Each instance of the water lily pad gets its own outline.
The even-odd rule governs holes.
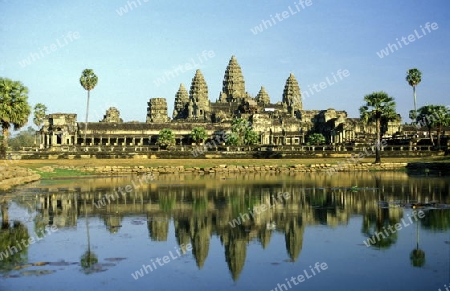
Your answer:
[[[51,274],[55,272],[54,270],[26,270],[28,271],[23,271],[20,273],[24,276],[39,276]]]
[[[127,258],[118,257],[116,258],[107,258],[105,259],[106,261],[115,262],[121,261],[126,259]]]
[[[56,262],[48,262],[48,265],[53,266],[66,266],[73,265],[74,263],[63,261],[60,261]],[[76,262],[75,264],[77,264]]]
[[[18,270],[26,268],[33,266],[32,264],[27,264],[23,265],[19,265],[14,267],[14,270]]]
[[[131,223],[133,225],[141,225],[145,224],[145,221],[139,220],[132,220]]]
[[[49,264],[49,262],[37,262],[32,264],[34,266],[43,266]]]

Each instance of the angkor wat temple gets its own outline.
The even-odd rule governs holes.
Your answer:
[[[56,113],[47,115],[42,130],[41,142],[44,148],[57,150],[63,146],[149,146],[156,143],[160,129],[169,128],[175,133],[177,145],[192,145],[190,134],[193,127],[204,127],[210,137],[229,131],[233,118],[243,118],[251,122],[253,130],[259,135],[259,145],[304,145],[307,137],[310,133],[323,133],[328,144],[343,144],[361,140],[369,141],[368,137],[374,137],[375,126],[365,124],[358,118],[349,118],[344,110],[327,109],[323,110],[303,110],[302,95],[298,82],[292,73],[287,77],[282,96],[281,101],[273,104],[263,85],[255,98],[246,92],[244,79],[241,68],[233,55],[225,71],[222,90],[217,101],[212,103],[209,98],[208,86],[200,70],[196,71],[188,91],[182,83],[176,93],[172,120],[169,116],[166,98],[152,98],[147,102],[146,122],[125,122],[121,119],[119,110],[113,107],[107,110],[102,121],[88,123],[86,134],[86,141],[83,140],[85,132],[85,122],[77,122],[77,114]],[[385,133],[391,135],[401,130],[400,120],[388,124]]]

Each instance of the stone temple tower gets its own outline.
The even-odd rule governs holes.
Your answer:
[[[164,123],[169,121],[169,119],[167,111],[167,103],[165,98],[150,98],[149,102],[146,104],[148,104],[146,121],[148,123]]]
[[[173,120],[183,119],[187,119],[188,115],[189,95],[183,84],[180,84],[180,86],[175,96],[174,107],[173,115],[172,116]]]
[[[288,113],[294,116],[299,116],[299,111],[303,110],[302,104],[302,100],[300,88],[296,79],[292,72],[289,77],[286,81],[282,97],[282,102],[284,107],[287,108]]]
[[[113,107],[110,107],[106,112],[103,119],[99,122],[114,123],[120,123],[124,121],[120,118],[120,112],[117,108]]]
[[[237,99],[246,97],[245,87],[245,83],[241,68],[237,61],[235,56],[232,56],[226,69],[223,82],[223,86],[222,91],[219,97],[219,102],[225,103],[228,102],[237,102]]]
[[[265,86],[261,86],[261,88],[256,97],[256,102],[260,103],[264,105],[270,104],[270,98],[264,87]]]
[[[205,80],[200,70],[197,70],[195,75],[192,81],[189,93],[188,115],[188,119],[194,119],[203,121],[209,118],[210,108],[210,104],[208,96],[208,88]]]

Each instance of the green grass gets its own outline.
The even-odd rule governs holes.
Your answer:
[[[52,179],[59,178],[76,177],[90,175],[90,173],[82,172],[77,170],[61,169],[55,168],[53,172],[47,172],[41,171],[35,168],[33,170],[39,174],[40,176],[41,174],[41,179]]]

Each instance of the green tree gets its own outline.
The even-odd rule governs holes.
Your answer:
[[[417,127],[423,126],[427,127],[432,144],[435,145],[431,134],[432,127],[437,129],[437,146],[440,150],[440,140],[442,128],[450,125],[450,109],[443,105],[427,105],[418,109],[418,113],[415,121]]]
[[[40,103],[37,103],[34,107],[34,112],[33,110],[34,115],[33,119],[33,123],[37,126],[38,130],[43,123],[44,119],[46,115],[47,108],[44,104]]]
[[[226,141],[226,145],[235,145],[239,146],[257,144],[259,137],[257,133],[253,131],[252,127],[250,123],[244,119],[240,118],[237,118],[232,121],[231,133],[228,137]]]
[[[82,73],[81,77],[80,78],[80,83],[82,87],[86,90],[87,90],[87,103],[86,116],[85,123],[84,142],[86,146],[87,123],[88,123],[89,104],[90,96],[90,91],[94,89],[94,88],[97,84],[98,80],[98,77],[97,77],[92,69],[85,69]]]
[[[31,109],[28,103],[28,88],[18,81],[13,81],[6,78],[0,78],[0,119],[3,138],[0,153],[0,158],[5,159],[8,145],[8,139],[10,127],[13,126],[14,130],[18,130],[28,122],[28,118],[31,112]]]
[[[201,127],[196,127],[192,129],[191,133],[191,137],[194,142],[197,143],[204,141],[208,136],[206,132],[205,128]]]
[[[159,132],[159,134],[156,144],[162,147],[169,147],[175,145],[175,136],[172,130],[167,128],[163,129]]]
[[[414,114],[412,117],[412,118],[414,121],[417,116],[416,97],[416,86],[421,82],[421,78],[422,74],[417,68],[412,68],[414,69],[409,69],[407,72],[406,81],[407,81],[409,85],[413,87],[414,109]]]
[[[398,115],[396,114],[394,98],[389,96],[388,94],[382,91],[374,92],[363,97],[366,104],[360,107],[360,116],[362,120],[366,123],[375,123],[376,127],[376,133],[375,156],[375,163],[380,163],[381,161],[380,153],[381,141],[381,124],[382,120],[386,122],[397,119]]]
[[[44,104],[40,103],[37,103],[34,107],[34,112],[33,123],[37,126],[38,130],[36,133],[39,132],[40,128],[44,121],[44,119],[46,115],[47,108]],[[36,140],[37,138],[37,133],[36,135]],[[37,143],[35,140],[35,144]]]
[[[431,142],[434,147],[434,140],[433,140],[431,131],[433,127],[432,116],[432,108],[428,105],[420,108],[419,109],[417,113],[413,110],[410,111],[409,114],[410,117],[415,123],[416,128],[420,128],[425,126],[428,130],[428,134],[430,138]]]
[[[313,145],[317,145],[324,144],[325,142],[325,137],[320,133],[313,133],[308,136],[308,144]]]
[[[258,143],[259,141],[259,135],[254,131],[250,129],[245,132],[244,139],[244,144],[249,145],[253,145]]]
[[[20,132],[15,136],[11,138],[10,137],[9,144],[10,148],[15,151],[20,150],[24,147],[31,147],[34,145],[35,141],[36,132],[33,127],[29,126],[26,130]]]

